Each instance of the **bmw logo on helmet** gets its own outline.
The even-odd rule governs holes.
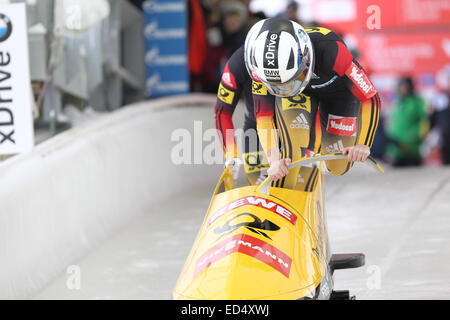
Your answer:
[[[10,18],[5,15],[0,13],[0,42],[3,42],[7,40],[10,36],[12,32],[12,24]]]

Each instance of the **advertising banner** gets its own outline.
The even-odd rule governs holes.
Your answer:
[[[157,97],[171,95],[188,93],[189,89],[188,58],[187,9],[185,0],[154,0],[152,1],[146,1],[143,6],[145,17],[145,27],[144,32],[146,40],[146,50],[145,61],[147,70],[146,91],[148,97]]]
[[[340,34],[353,33],[357,28],[357,5],[355,0],[316,0],[311,3],[311,7],[314,21],[320,25],[331,29]]]
[[[25,3],[16,4],[0,5],[0,155],[8,155],[28,152],[32,150],[34,143],[31,97],[31,89],[29,69],[29,58],[27,36],[26,9]]]
[[[418,33],[400,34],[385,34],[381,33],[367,34],[359,39],[361,48],[364,48],[364,55],[373,73],[396,74],[407,74],[436,73],[440,71],[450,62],[450,34],[445,32],[434,32],[425,34]]]
[[[375,83],[378,88],[394,90],[399,76],[411,75],[421,86],[438,87],[438,79],[447,76],[450,63],[450,0],[316,0],[311,6],[315,20],[327,27],[341,34],[349,47],[357,49],[358,60],[371,75],[384,81]]]
[[[385,0],[356,0],[358,10],[358,23],[360,29],[366,29],[368,12],[373,12],[369,10],[375,6],[380,15],[381,21],[381,30],[410,27],[414,29],[438,26],[450,26],[450,0]]]

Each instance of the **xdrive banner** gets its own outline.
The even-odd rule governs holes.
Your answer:
[[[27,36],[26,9],[25,3],[16,4],[0,5],[0,155],[7,155],[30,152],[33,147],[34,141],[32,114],[29,63],[29,58]]]

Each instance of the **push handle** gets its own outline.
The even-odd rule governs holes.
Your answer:
[[[333,154],[320,155],[301,159],[291,164],[287,167],[289,171],[294,168],[299,166],[303,166],[314,163],[322,161],[335,160],[346,159],[349,157],[341,153],[337,153]],[[272,184],[272,179],[268,176],[261,184],[256,191],[264,194],[269,195],[269,190],[271,182]],[[363,162],[375,168],[378,172],[384,173],[383,169],[370,155],[365,162]]]

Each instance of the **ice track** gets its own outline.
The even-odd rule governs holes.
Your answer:
[[[387,168],[384,175],[375,173],[372,169],[358,165],[348,174],[342,177],[326,176],[325,187],[327,200],[328,228],[332,252],[365,252],[367,265],[359,269],[339,270],[335,272],[335,289],[348,289],[360,299],[450,299],[450,279],[448,272],[450,257],[450,169],[434,168],[395,170]],[[66,285],[69,275],[65,272],[33,298],[38,299],[171,299],[171,292],[204,217],[215,182],[214,178],[201,188],[190,189],[156,205],[145,215],[138,218],[75,264],[81,266],[81,290],[69,290]]]

